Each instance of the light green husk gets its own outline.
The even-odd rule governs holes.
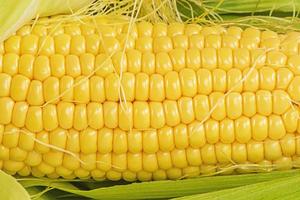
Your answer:
[[[172,181],[171,180],[137,183],[128,184],[105,181],[97,182],[89,180],[81,180],[80,185],[86,188],[92,188],[89,190],[83,190],[73,186],[78,183],[78,180],[71,182],[64,180],[55,180],[30,178],[20,179],[19,182],[27,189],[38,186],[43,186],[47,188],[51,187],[75,195],[95,199],[103,199],[120,200],[124,199],[128,200],[149,199],[167,199],[192,195],[197,194],[204,194],[208,195],[217,193],[217,191],[224,191],[224,194],[229,188],[231,193],[230,198],[235,199],[241,195],[240,189],[245,188],[252,192],[259,190],[264,191],[271,188],[264,189],[266,184],[269,184],[276,180],[284,180],[291,180],[292,183],[297,183],[296,187],[292,187],[289,191],[291,193],[300,189],[299,185],[300,177],[300,170],[291,170],[289,171],[276,171],[268,173],[218,176],[202,177]],[[192,196],[190,196],[194,199],[199,199]],[[288,184],[290,182],[286,181],[284,183]],[[248,189],[247,185],[252,186]],[[279,183],[281,187],[283,185]]]
[[[4,200],[30,200],[30,197],[24,188],[19,184],[15,178],[7,174],[0,170],[0,198]]]
[[[92,2],[92,0],[65,0],[62,4],[62,0],[0,0],[0,42],[4,40],[12,34],[19,28],[26,23],[32,19],[36,17],[40,17],[59,14],[66,14],[74,12]]]

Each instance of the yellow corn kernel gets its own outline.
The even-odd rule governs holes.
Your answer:
[[[232,68],[233,63],[232,56],[232,50],[229,48],[221,48],[219,49],[218,50],[218,62],[219,68],[220,68],[226,71]]]
[[[64,74],[65,76],[66,71],[65,64],[65,59],[63,55],[59,54],[53,54],[55,55],[51,55],[50,58],[51,75],[57,77],[57,78],[61,78]]]
[[[115,171],[120,172],[122,172],[126,170],[127,168],[127,163],[128,165],[126,153],[119,154],[113,153],[112,156],[112,167],[113,167]]]
[[[161,53],[157,53],[155,59],[155,65],[156,65],[155,69],[156,73],[163,75],[164,75],[169,72],[172,71],[173,68],[171,60],[168,54],[164,52],[159,52]]]
[[[127,55],[122,53],[123,52],[116,52],[112,57],[113,67],[114,65],[114,71],[117,73],[126,72],[127,70]]]
[[[62,166],[70,170],[75,170],[79,168],[80,167],[79,156],[78,154],[73,155],[65,154],[64,153],[63,162]]]
[[[0,109],[3,114],[0,115],[0,124],[9,124],[12,120],[14,104],[14,102],[11,98],[7,97],[1,97],[0,100]]]
[[[39,132],[43,130],[43,126],[42,109],[39,107],[33,106],[28,108],[27,114],[25,122],[25,127],[30,131],[35,132]]]
[[[173,44],[173,48],[174,48],[177,49],[175,48],[187,49],[188,47],[188,37],[185,35],[177,35],[172,37]]]
[[[143,152],[151,154],[152,153],[156,153],[159,149],[159,145],[157,133],[158,132],[150,130],[148,131],[144,131],[142,135],[143,145]]]
[[[231,149],[231,144],[228,144],[218,143],[215,145],[216,157],[218,162],[222,164],[227,164],[231,162],[231,153],[232,147]]]
[[[172,163],[174,167],[180,168],[184,168],[188,166],[186,155],[186,153],[184,149],[174,149],[171,153]]]
[[[210,144],[205,144],[201,149],[201,157],[204,164],[212,164],[212,165],[217,163],[216,156],[215,148],[214,145]]]
[[[7,161],[4,161],[3,165],[3,169],[14,173],[20,170],[24,167],[24,163],[22,162],[10,160],[5,160]]]
[[[0,97],[2,97],[9,96],[10,92],[12,77],[7,74],[3,73],[1,73],[0,76]]]
[[[129,72],[134,73],[134,74],[139,72],[141,71],[142,63],[142,56],[141,52],[140,52],[137,50],[129,50],[127,53],[128,70]]]
[[[143,146],[142,137],[143,139],[142,134],[142,132],[141,131],[134,130],[130,131],[127,135],[128,147],[128,151],[134,154],[134,153],[138,153],[142,151]]]
[[[216,68],[217,66],[217,53],[216,49],[212,48],[205,48],[201,50],[201,59],[202,63],[201,61],[203,68],[205,68],[211,70]]]
[[[24,101],[26,98],[30,82],[30,81],[27,77],[20,75],[16,75],[12,78],[11,82],[11,85],[10,90],[11,90],[10,94],[12,98],[16,101]]]
[[[133,172],[138,172],[142,170],[142,155],[141,153],[137,153],[133,154],[132,153],[128,153],[127,159],[128,163],[128,169]]]
[[[122,88],[121,90],[123,95],[125,96],[126,100],[131,101],[133,101],[135,97],[135,78],[134,74],[125,72],[125,73],[122,74],[121,84]]]
[[[59,86],[59,79],[55,77],[48,77],[43,83],[44,100],[47,102],[56,103],[59,101],[59,91],[60,93]]]
[[[98,131],[98,137],[97,146],[98,152],[105,154],[106,153],[110,153],[113,149],[113,136],[114,138],[113,131],[111,129],[103,128]]]
[[[206,137],[207,142],[210,144],[214,144],[218,142],[219,140],[219,125],[218,121],[211,119],[210,119],[206,121],[204,125],[205,129]]]
[[[227,116],[231,119],[236,119],[242,115],[242,95],[238,93],[234,92],[230,93],[226,96],[226,106]]]
[[[150,100],[153,101],[161,101],[165,99],[165,92],[164,79],[162,75],[158,74],[154,74],[150,76],[149,97]]]
[[[90,100],[94,102],[104,102],[105,98],[105,92],[104,79],[102,77],[96,76],[92,76],[89,81],[90,89]]]
[[[97,131],[90,128],[88,128],[84,130],[80,133],[80,149],[82,153],[87,154],[96,153],[97,151]]]
[[[185,50],[184,49],[176,48],[178,49],[174,49],[169,52],[169,54],[173,67],[174,70],[178,72],[185,67],[186,61],[185,56],[186,58],[185,54]]]
[[[31,172],[31,168],[27,166],[23,167],[20,171],[19,169],[18,173],[21,177],[22,176],[29,176]]]
[[[67,134],[66,149],[69,151],[79,153],[80,151],[80,133],[77,131],[73,129],[72,129],[68,131]]]
[[[259,70],[260,78],[260,89],[266,90],[270,90],[272,91],[275,87],[275,83],[276,73],[274,69],[269,67],[264,67]]]
[[[159,168],[165,170],[170,169],[172,167],[172,163],[171,156],[170,152],[166,152],[160,151],[156,153],[157,157],[157,160]]]
[[[264,157],[264,146],[262,142],[259,142],[251,140],[247,143],[247,159],[251,162],[257,163],[263,161]]]
[[[6,147],[2,145],[0,145],[0,156],[1,160],[6,161],[4,160],[9,160],[9,148]]]
[[[135,101],[133,104],[133,120],[134,128],[139,129],[145,129],[150,127],[150,111],[148,103],[139,101]]]
[[[143,21],[143,22],[138,23],[137,26],[139,38],[141,36],[152,36],[153,29],[153,25],[151,23]]]
[[[292,108],[291,108],[285,112],[282,116],[282,119],[284,123],[286,131],[290,133],[293,133],[297,131],[298,122],[299,116],[299,111]]]
[[[220,141],[223,143],[227,143],[225,144],[232,143],[235,139],[235,132],[234,121],[226,118],[227,119],[222,120],[219,125],[220,133]]]
[[[225,98],[224,94],[219,92],[214,92],[210,94],[209,97],[211,107],[213,110],[211,117],[216,120],[220,120],[224,119],[226,115]]]
[[[87,104],[87,114],[88,124],[91,128],[98,129],[102,128],[104,124],[103,113],[103,108],[102,104],[98,103],[92,103],[94,102]]]
[[[41,132],[36,134],[36,140],[37,142],[35,143],[34,150],[38,153],[47,153],[50,149],[48,145],[49,143],[49,136],[48,132],[43,131]]]
[[[138,73],[135,78],[135,99],[139,101],[144,101],[149,99],[149,76],[145,73]]]
[[[153,173],[157,172],[158,168],[158,163],[156,154],[149,154],[143,153],[142,156],[142,161],[143,169],[148,172],[155,172]]]
[[[48,153],[43,154],[43,161],[51,166],[56,167],[61,166],[63,161],[63,156],[65,155],[61,152],[57,151],[50,150],[52,151],[46,152]]]
[[[293,74],[294,75],[292,71],[286,68],[279,68],[276,73],[277,77],[276,75],[276,88],[279,89],[286,89],[293,78]]]
[[[298,87],[300,83],[300,76],[295,76],[292,80],[290,84],[289,85],[288,90],[287,90],[290,96],[293,100],[298,101],[300,100],[300,88]]]
[[[53,145],[59,148],[65,149],[66,145],[67,137],[67,131],[63,129],[59,128],[49,133],[49,144]]]
[[[275,140],[266,139],[264,142],[264,151],[265,149],[264,154],[266,159],[270,161],[273,161],[279,159],[281,156],[282,158],[282,152],[280,144],[280,142]]]
[[[232,35],[223,35],[222,38],[222,47],[225,48],[230,48],[235,49],[233,48],[238,48],[239,44],[239,38],[236,37]]]
[[[183,124],[180,124],[174,128],[173,132],[174,136],[174,140],[176,148],[179,149],[184,149],[188,147],[189,145],[188,133],[187,126]]]
[[[198,70],[202,65],[202,59],[201,61],[200,51],[198,49],[192,48],[193,49],[188,49],[186,52],[186,64],[187,68],[193,69],[194,70]]]
[[[204,95],[198,95],[193,98],[193,103],[195,111],[195,116],[198,121],[201,121],[209,118],[210,114],[209,113],[210,111],[209,100],[208,96]]]
[[[243,84],[244,84],[244,89],[245,91],[254,92],[258,90],[259,88],[259,83],[260,85],[259,78],[259,73],[257,69],[249,68],[247,68],[243,70],[243,76],[245,80]]]
[[[189,143],[192,146],[190,147],[197,148],[201,147],[206,143],[205,130],[203,124],[200,123],[196,121],[188,125]]]
[[[186,124],[188,124],[194,121],[195,120],[195,116],[193,108],[193,99],[188,97],[181,97],[178,101],[178,108],[180,117],[182,122]]]
[[[21,37],[17,35],[15,35],[10,37],[4,42],[4,46],[5,52],[10,53],[14,53],[18,54],[20,51],[20,49]]]
[[[251,119],[252,136],[254,140],[258,141],[262,141],[266,139],[268,135],[269,130],[268,126],[269,126],[268,118],[264,116],[256,114]]]
[[[214,69],[212,74],[213,86],[213,91],[225,92],[223,91],[225,91],[227,87],[226,82],[227,84],[226,76],[226,72],[224,70],[218,69]]]
[[[19,56],[17,54],[9,53],[8,54],[4,54],[3,56],[2,67],[2,72],[7,73],[7,74],[12,76],[16,74],[17,74],[18,70],[18,66]]]
[[[276,76],[277,74],[276,79],[276,87],[279,89],[286,89],[293,78],[293,72],[286,68],[279,68],[277,71]]]
[[[166,124],[169,126],[175,126],[180,123],[180,116],[177,103],[176,101],[166,100],[163,103],[163,104],[165,115]]]
[[[60,89],[61,99],[65,101],[72,101],[73,99],[73,92],[74,94],[73,89],[74,79],[72,77],[68,76],[63,76],[60,80]]]
[[[33,151],[36,137],[34,133],[26,132],[20,132],[19,138],[19,142],[18,144],[21,149],[31,152],[29,151]]]
[[[275,140],[277,140],[281,138],[286,134],[286,130],[285,129],[284,124],[280,116],[274,115],[270,115],[268,119],[269,123],[268,128],[269,126],[269,138]]]
[[[243,94],[242,92],[243,104],[243,114],[248,117],[250,117],[254,115],[255,113],[256,115],[256,109],[257,111],[256,104],[256,95],[254,93],[248,92],[244,92]]]
[[[212,78],[212,74],[210,70],[206,69],[199,69],[197,72],[197,85],[198,93],[207,95],[211,93],[212,91],[213,85]]]
[[[81,155],[80,153],[80,159],[82,160],[81,167],[82,169],[88,171],[86,172],[90,172],[95,169],[96,169],[96,153],[86,154],[82,153]]]
[[[144,36],[137,38],[135,46],[137,50],[143,53],[150,52],[152,51],[153,47],[153,38],[148,36]]]
[[[237,68],[242,70],[248,67],[250,67],[250,54],[248,50],[243,48],[237,48],[239,49],[234,49],[233,52],[233,66]]]
[[[9,155],[10,160],[14,161],[18,161],[20,162],[25,160],[27,156],[27,151],[24,150],[18,147],[13,147],[15,148],[11,148],[9,152],[10,156]]]
[[[250,119],[246,117],[243,116],[235,120],[235,130],[236,140],[240,143],[247,143],[251,138],[251,126]]]
[[[172,151],[170,150],[174,149],[175,145],[173,136],[173,132],[172,128],[168,127],[164,127],[160,129],[159,128],[157,135],[158,133],[158,141],[160,145],[159,146],[161,151],[165,152],[166,151]]]
[[[113,144],[112,142],[113,147],[113,151],[114,153],[119,155],[120,154],[125,154],[127,152],[128,148],[128,144],[127,139],[126,132],[123,131],[119,129],[115,129],[113,133]]]
[[[75,79],[74,85],[77,85],[74,88],[74,98],[75,102],[81,103],[85,103],[89,102],[90,99],[89,80],[82,76],[80,76]]]
[[[112,165],[112,157],[111,153],[108,153],[104,154],[97,154],[97,158],[96,156],[97,162],[97,168],[105,172],[109,171],[113,166]]]
[[[87,120],[87,112],[86,105],[84,104],[79,104],[75,106],[74,113],[73,125],[74,129],[78,130],[79,131],[86,129],[88,125]]]
[[[44,102],[43,91],[43,87],[42,82],[41,82],[37,80],[34,80],[30,82],[30,84],[29,89],[27,95],[27,99],[26,99],[29,105],[38,106],[43,104]]]
[[[149,103],[150,115],[150,123],[151,127],[156,128],[162,128],[165,124],[166,123],[165,118],[163,104],[160,102],[151,102]]]
[[[295,155],[296,151],[296,144],[295,135],[293,134],[286,134],[280,141],[281,149],[282,147],[282,152],[284,156],[291,156]]]
[[[57,110],[55,105],[50,104],[43,107],[42,115],[43,113],[43,126],[45,130],[50,131],[51,131],[57,128],[58,126]]]
[[[168,72],[164,77],[165,84],[165,88],[166,98],[172,100],[177,100],[181,95],[181,90],[179,76],[177,72],[171,71],[172,72]]]
[[[65,129],[69,129],[73,127],[73,123],[74,113],[75,107],[73,103],[61,102],[59,102],[57,106],[57,110],[58,122],[60,126],[61,127]]]
[[[241,164],[246,162],[247,160],[247,151],[246,144],[242,144],[235,142],[233,143],[232,144],[232,158],[234,162]]]

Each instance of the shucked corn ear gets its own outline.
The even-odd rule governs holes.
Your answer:
[[[111,25],[86,21],[50,28],[45,25],[24,26],[0,45],[0,168],[9,174],[30,175],[41,177],[88,178],[117,180],[124,179],[128,181],[174,179],[218,172],[224,170],[248,170],[251,165],[253,170],[259,170],[262,166],[268,169],[287,169],[299,166],[300,146],[299,134],[300,130],[298,101],[300,101],[300,62],[298,33],[280,35],[270,31],[261,31],[251,28],[243,30],[237,27],[222,28],[218,27],[203,27],[193,24],[154,24],[142,22],[131,25]]]

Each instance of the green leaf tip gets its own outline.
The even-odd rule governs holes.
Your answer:
[[[1,199],[10,200],[30,200],[30,197],[26,190],[23,188],[21,184],[17,182],[17,180],[13,177],[5,173],[1,170],[0,171],[0,195]]]

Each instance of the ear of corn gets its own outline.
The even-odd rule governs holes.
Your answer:
[[[62,177],[70,179],[74,177],[134,181],[172,179],[224,172],[230,173],[237,168],[238,172],[250,170],[287,169],[297,166],[299,151],[298,147],[299,113],[297,103],[300,99],[300,89],[298,45],[294,40],[298,33],[280,35],[270,31],[261,31],[251,28],[245,30],[235,27],[226,29],[218,27],[202,27],[198,25],[171,24],[139,22],[131,25],[108,25],[99,19],[97,26],[90,21],[83,23],[73,23],[51,30],[44,25],[25,26],[0,45],[0,132],[0,166],[6,173],[27,176],[31,174],[38,177],[47,176],[51,178]],[[132,30],[130,35],[126,35],[128,29]]]

